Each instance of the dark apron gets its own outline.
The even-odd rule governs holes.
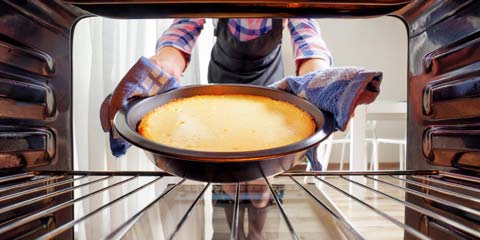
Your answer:
[[[223,18],[218,20],[215,35],[217,38],[216,42],[212,49],[211,58],[208,71],[208,79],[210,83],[232,83],[261,85],[265,86],[284,78],[281,48],[282,32],[283,30],[282,19],[272,19],[272,29],[267,33],[255,39],[247,41],[241,41],[232,35],[228,27],[228,19]]]

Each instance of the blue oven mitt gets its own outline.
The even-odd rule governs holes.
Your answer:
[[[110,146],[112,154],[117,157],[125,154],[130,145],[130,144],[120,137],[112,127],[112,121],[115,114],[119,109],[133,100],[155,95],[179,87],[177,80],[174,77],[170,76],[147,58],[141,57],[137,62],[128,72],[116,87],[113,93],[106,97],[102,104],[100,111],[100,116],[102,127],[105,132],[109,132],[110,138]]]
[[[320,109],[332,113],[335,121],[335,130],[345,130],[351,117],[353,116],[356,106],[373,102],[379,94],[382,76],[382,72],[370,71],[366,71],[365,69],[356,67],[340,67],[336,68],[330,68],[311,72],[302,76],[290,76],[272,84],[271,87],[289,92],[305,99],[313,104]],[[308,150],[307,155],[313,170],[321,170],[321,164],[317,161],[316,147]]]

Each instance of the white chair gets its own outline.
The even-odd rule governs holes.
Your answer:
[[[322,165],[323,170],[327,170],[330,160],[333,144],[342,144],[342,148],[340,160],[340,170],[343,170],[343,166],[345,153],[345,148],[346,144],[350,143],[350,135],[348,131],[344,138],[335,139],[333,138],[333,134],[331,135],[324,141],[319,145],[317,152],[318,156],[317,156]]]
[[[376,159],[378,159],[378,145],[381,143],[388,144],[397,144],[399,147],[399,169],[401,170],[405,170],[406,166],[406,139],[391,139],[379,138],[377,139],[376,140],[376,146],[372,147],[377,149],[377,150],[372,153],[376,155]],[[378,160],[371,165],[371,169],[374,170],[378,170]]]
[[[336,144],[342,144],[340,159],[339,166],[339,170],[342,171],[345,160],[345,152],[347,144],[350,144],[351,139],[350,136],[350,130],[348,129],[345,135],[341,138],[333,138],[333,134],[319,145],[319,147],[317,151],[319,161],[320,161],[324,170],[327,170],[330,160],[333,145]],[[366,142],[370,142],[373,140],[371,139],[365,139]],[[371,128],[367,126],[366,130],[370,130],[373,128]]]
[[[382,144],[395,144],[399,146],[399,169],[401,170],[405,170],[406,156],[406,138],[401,139],[381,138],[377,138],[376,131],[376,121],[374,120],[375,121],[370,121],[373,127],[373,131],[372,138],[367,139],[372,145],[372,150],[371,159],[370,170],[379,170],[379,163],[378,159],[379,151],[379,145]]]
[[[372,123],[374,124],[372,137],[370,141],[372,144],[372,163],[370,166],[370,170],[378,170],[378,156],[379,152],[378,152],[380,144],[394,144],[398,145],[399,149],[399,168],[404,171],[406,167],[406,133],[403,138],[377,138],[376,133],[376,121],[406,121],[407,115],[407,103],[400,101],[377,101],[367,106],[367,114],[368,118],[373,119]]]
[[[395,144],[399,145],[399,165],[400,170],[405,170],[406,154],[406,138],[400,139],[378,138],[376,132],[377,120],[368,120],[366,124],[366,129],[370,134],[372,136],[365,139],[365,144],[372,144],[372,149],[370,159],[370,164],[369,169],[374,171],[379,170],[379,144]],[[324,170],[327,170],[329,165],[331,156],[332,148],[334,144],[342,144],[339,166],[339,170],[342,171],[345,160],[345,152],[347,144],[350,144],[350,131],[348,130],[344,137],[340,138],[333,138],[333,135],[332,135],[320,144],[318,150],[317,149],[318,158],[321,163]]]

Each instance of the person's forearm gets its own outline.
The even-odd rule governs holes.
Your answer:
[[[160,59],[167,59],[171,61],[181,68],[183,71],[186,67],[187,63],[185,53],[174,47],[171,47],[167,46],[158,50],[156,57]]]
[[[306,59],[302,60],[299,64],[298,73],[299,76],[301,76],[313,71],[329,68],[331,66],[330,65],[329,61],[319,58],[313,58],[311,59]]]

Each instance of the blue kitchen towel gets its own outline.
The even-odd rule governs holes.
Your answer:
[[[335,130],[345,130],[350,119],[353,116],[356,106],[373,102],[379,93],[382,76],[382,72],[372,71],[366,71],[365,69],[356,67],[339,67],[337,68],[330,68],[311,72],[302,76],[290,76],[272,84],[271,87],[286,91],[294,94],[305,99],[313,104],[320,109],[332,113],[335,121]]]
[[[179,87],[179,85],[176,79],[165,72],[147,58],[141,57],[137,62],[128,72],[116,87],[112,95],[107,98],[101,108],[100,114],[104,131],[109,131],[110,139],[110,147],[113,155],[117,157],[124,155],[130,146],[130,144],[119,136],[117,132],[111,127],[111,121],[117,110],[127,104],[131,101],[136,99],[155,95]]]
[[[287,77],[271,85],[271,87],[286,91],[294,94],[305,99],[313,104],[320,109],[332,113],[335,121],[335,130],[345,130],[350,119],[353,116],[356,106],[373,102],[379,93],[382,76],[382,72],[367,71],[362,68],[354,67],[340,67],[338,68],[330,68],[311,72],[302,76],[293,76]],[[317,158],[317,146],[308,150],[306,154],[312,170],[321,171],[322,167]]]

